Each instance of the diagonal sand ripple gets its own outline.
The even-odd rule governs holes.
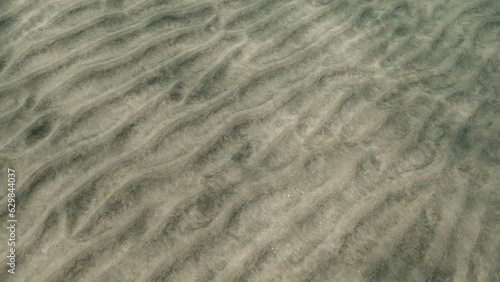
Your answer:
[[[127,1],[123,0],[69,1],[6,0],[0,4],[0,147],[1,219],[7,222],[7,168],[16,169],[16,276],[2,270],[0,281],[475,281],[500,281],[500,56],[500,5],[499,1],[315,1],[311,0]],[[6,266],[8,229],[2,228],[1,261]]]

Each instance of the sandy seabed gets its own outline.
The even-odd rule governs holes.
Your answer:
[[[16,170],[16,275],[7,273],[8,229],[0,228],[1,281],[474,281],[500,281],[500,1],[352,1],[186,0],[104,1],[1,0],[0,5],[0,171],[0,221],[7,226],[7,169]]]

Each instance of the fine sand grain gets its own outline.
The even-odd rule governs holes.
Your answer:
[[[4,0],[0,1],[0,244],[1,264],[0,281],[452,281],[500,281],[500,1],[432,0],[413,1],[261,0],[144,0],[78,0],[72,1]],[[16,170],[16,275],[7,273],[7,168]]]

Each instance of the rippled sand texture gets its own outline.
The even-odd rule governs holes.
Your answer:
[[[7,167],[17,170],[17,273],[14,278],[3,269],[0,280],[24,281],[376,281],[500,281],[500,1],[274,1],[262,0],[180,1],[12,1],[1,1],[0,32],[0,112],[1,220],[6,223]],[[3,266],[7,261],[6,228],[0,246]]]

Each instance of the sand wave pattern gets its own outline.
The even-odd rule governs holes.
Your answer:
[[[64,1],[8,0],[0,2],[0,185],[7,188],[7,167],[17,170],[17,276],[1,271],[1,281],[273,281],[500,281],[500,1],[448,1],[224,0]],[[1,222],[7,219],[7,189],[1,189]],[[6,265],[7,241],[1,240],[2,265]]]

